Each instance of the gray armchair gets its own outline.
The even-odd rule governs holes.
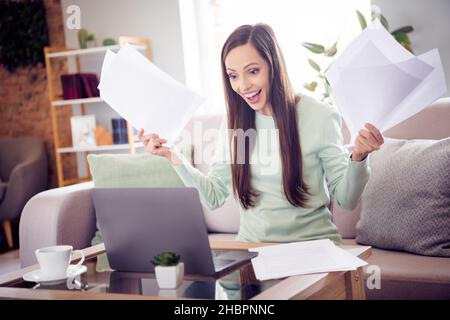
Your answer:
[[[18,219],[27,201],[33,196],[47,188],[48,172],[48,164],[46,151],[44,143],[42,139],[31,137],[23,137],[19,138],[10,138],[0,139],[0,221],[2,222],[9,248],[13,248],[13,239],[11,225],[11,221]]]

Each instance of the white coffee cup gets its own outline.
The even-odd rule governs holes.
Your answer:
[[[41,248],[36,250],[35,253],[37,259],[40,266],[41,275],[44,277],[61,278],[65,278],[67,275],[67,271],[71,260],[74,253],[80,252],[81,256],[80,260],[75,266],[80,266],[84,262],[85,258],[82,250],[73,250],[73,247],[69,245],[59,245],[57,246],[53,246]]]

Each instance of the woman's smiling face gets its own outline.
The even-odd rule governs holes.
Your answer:
[[[225,59],[225,65],[226,69],[232,89],[243,98],[252,109],[265,115],[271,115],[271,110],[268,99],[270,85],[269,80],[269,65],[259,54],[257,50],[249,43],[236,47],[229,52]]]

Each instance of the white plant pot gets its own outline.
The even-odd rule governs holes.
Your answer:
[[[86,41],[86,48],[92,48],[96,47],[96,40],[90,40]]]
[[[180,262],[175,266],[155,266],[155,274],[157,282],[159,287],[163,289],[174,289],[181,285],[184,277],[184,263]]]

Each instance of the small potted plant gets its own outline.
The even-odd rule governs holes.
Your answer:
[[[90,33],[86,36],[85,40],[86,42],[86,47],[88,48],[92,48],[96,47],[96,40],[94,35]]]
[[[180,256],[172,252],[164,252],[156,256],[152,262],[155,266],[155,274],[157,282],[159,287],[163,289],[174,289],[178,287],[182,282],[184,277],[184,263],[180,262]]]

